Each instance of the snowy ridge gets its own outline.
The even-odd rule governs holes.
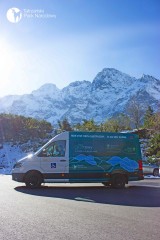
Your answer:
[[[57,88],[55,84],[49,83],[44,85],[30,94],[26,94],[21,96],[6,96],[0,99],[0,112],[2,112],[34,117],[38,119],[45,119],[53,124],[57,124],[57,121],[67,117],[71,123],[76,123],[80,122],[84,119],[89,119],[93,118],[96,122],[102,122],[114,115],[121,112],[125,112],[128,104],[134,96],[143,106],[145,111],[149,104],[155,110],[157,110],[160,99],[160,80],[148,75],[144,75],[139,79],[132,77],[113,68],[105,68],[97,74],[92,83],[88,81],[76,81],[70,84],[61,90]]]

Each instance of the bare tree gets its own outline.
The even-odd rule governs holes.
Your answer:
[[[130,117],[132,122],[135,126],[138,130],[140,126],[141,125],[144,114],[144,110],[142,105],[139,100],[135,97],[137,96],[134,96],[129,103],[127,109],[127,111]]]

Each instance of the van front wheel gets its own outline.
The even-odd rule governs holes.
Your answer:
[[[25,180],[26,187],[34,189],[35,188],[36,188],[40,187],[42,182],[42,178],[40,174],[40,173],[32,171],[33,172],[30,172],[26,175]]]
[[[115,176],[114,174],[112,178],[111,185],[112,187],[117,189],[121,189],[125,187],[126,179],[124,175],[120,174],[115,174]]]

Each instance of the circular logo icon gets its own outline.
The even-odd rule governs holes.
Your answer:
[[[7,18],[10,22],[15,23],[17,23],[21,20],[22,16],[22,11],[20,9],[13,7],[15,8],[10,8],[7,12]]]

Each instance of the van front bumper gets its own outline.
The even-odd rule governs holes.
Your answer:
[[[12,173],[12,180],[19,182],[24,182],[24,175],[26,174],[22,173]]]

